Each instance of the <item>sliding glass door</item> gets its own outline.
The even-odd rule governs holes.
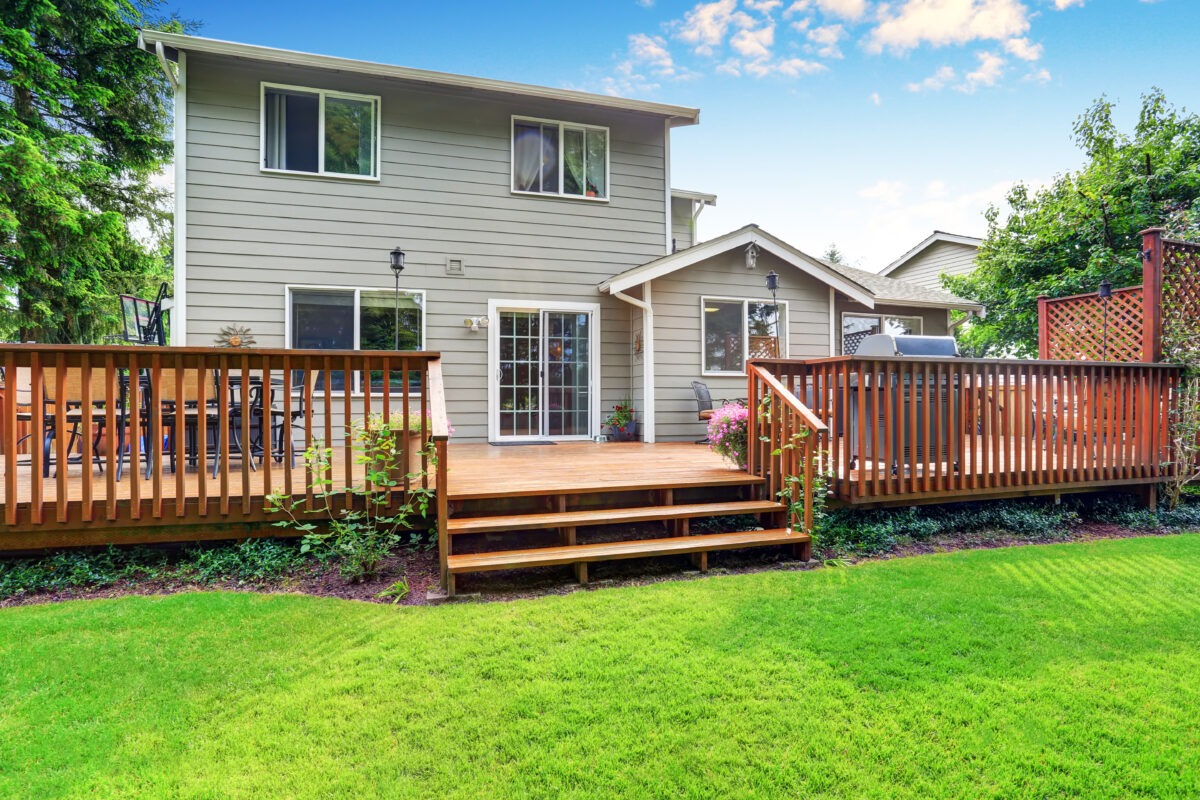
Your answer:
[[[580,439],[591,438],[592,430],[594,311],[546,308],[532,310],[500,309],[493,315],[495,380],[492,402],[493,438],[497,440]]]

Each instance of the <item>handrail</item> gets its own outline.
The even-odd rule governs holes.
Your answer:
[[[748,367],[761,379],[786,403],[805,420],[809,428],[818,433],[824,433],[828,431],[826,424],[810,409],[806,406],[773,375],[752,362]]]

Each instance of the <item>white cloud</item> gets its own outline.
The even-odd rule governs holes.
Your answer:
[[[906,85],[909,92],[932,91],[938,91],[956,79],[957,75],[955,71],[952,67],[944,65],[920,82],[913,82]]]
[[[817,46],[817,54],[822,57],[831,58],[842,58],[842,53],[837,43],[843,38],[845,32],[842,24],[835,24],[815,28],[809,31],[807,35],[810,42]]]
[[[666,41],[661,37],[653,37],[646,34],[639,33],[629,36],[628,47],[631,60],[637,63],[643,63],[649,65],[658,75],[667,76],[675,74],[675,68],[673,59],[666,45]]]
[[[856,193],[859,197],[870,200],[877,200],[889,204],[895,204],[899,202],[905,191],[905,184],[899,181],[891,181],[882,179],[869,186],[861,189]]]
[[[801,75],[813,74],[821,72],[827,69],[823,64],[798,58],[792,58],[783,60],[774,65],[774,71],[789,77],[798,77]]]
[[[809,18],[798,20],[790,23],[790,27],[796,31],[804,34],[809,28],[812,22]]]
[[[783,4],[782,0],[745,0],[745,6],[750,9],[764,14],[768,14]]]
[[[812,8],[817,8],[824,14],[852,21],[861,20],[866,13],[868,8],[867,0],[795,0],[785,12],[785,17],[806,11]]]
[[[879,23],[871,32],[866,45],[869,52],[878,53],[886,49],[903,52],[927,43],[936,46],[966,43],[977,40],[1003,40],[1023,35],[1030,26],[1026,7],[1018,0],[906,0],[896,11],[886,4],[879,8]]]
[[[720,64],[716,68],[716,72],[736,77],[741,77],[741,62],[733,57]]]
[[[878,92],[874,92],[870,94],[870,99],[874,106],[878,106],[882,105],[882,98]]]
[[[1026,38],[1015,38],[1004,41],[1004,46],[1005,50],[1016,57],[1026,61],[1036,61],[1043,55],[1043,46],[1040,44],[1035,44]]]
[[[1005,59],[986,51],[977,54],[979,59],[979,67],[974,71],[967,73],[963,83],[955,87],[957,90],[967,93],[972,93],[978,88],[982,86],[990,87],[995,85],[1004,72]]]
[[[695,53],[702,55],[712,55],[716,47],[721,45],[731,27],[744,28],[753,26],[753,19],[743,12],[737,10],[737,0],[714,0],[714,2],[700,3],[686,13],[683,21],[678,24],[677,35],[679,39],[694,46]]]
[[[929,199],[940,199],[946,197],[948,193],[947,185],[943,180],[935,179],[927,184],[925,191],[925,197]]]
[[[1062,10],[1074,6],[1078,6],[1082,7],[1084,4],[1084,0],[1054,0],[1054,4],[1057,10]],[[1142,2],[1153,2],[1156,0],[1142,0]]]
[[[753,60],[761,60],[768,59],[771,55],[771,48],[774,42],[775,25],[769,24],[757,29],[743,29],[736,33],[730,40],[731,47],[744,57]]]
[[[1051,79],[1051,74],[1047,69],[1043,68],[1029,73],[1023,77],[1023,80],[1028,82],[1043,83],[1048,83]]]
[[[655,0],[637,0],[637,4],[645,8],[651,8],[654,4]]]

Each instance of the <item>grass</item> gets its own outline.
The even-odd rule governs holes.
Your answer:
[[[1200,536],[1185,535],[956,553],[808,572],[773,572],[591,592],[512,603],[404,609],[316,598],[211,592],[0,609],[0,797],[314,797],[989,797],[1187,797],[1200,791]]]

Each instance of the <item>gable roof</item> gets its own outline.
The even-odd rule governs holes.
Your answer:
[[[944,242],[967,245],[977,248],[981,245],[983,240],[980,238],[956,234],[935,230],[931,235],[912,248],[898,259],[887,266],[877,274],[881,276],[886,276],[899,269],[928,248],[937,243]]]
[[[585,104],[593,106],[655,115],[667,118],[673,127],[699,124],[699,109],[597,94],[410,68],[357,60],[145,29],[139,32],[138,46],[154,53],[159,45],[176,51],[197,52],[305,67],[333,70],[376,77],[390,78],[421,84]]]
[[[643,265],[618,274],[600,284],[599,291],[611,293],[619,292],[680,270],[726,252],[753,244],[865,305],[873,307],[873,298],[863,287],[823,262],[805,254],[752,223],[732,232],[662,257]]]
[[[940,290],[929,289],[847,266],[835,264],[807,255],[752,223],[732,232],[618,274],[599,284],[600,292],[616,293],[672,273],[734,249],[744,248],[752,243],[869,308],[874,308],[876,304],[892,304],[976,311],[983,310],[981,305]]]

